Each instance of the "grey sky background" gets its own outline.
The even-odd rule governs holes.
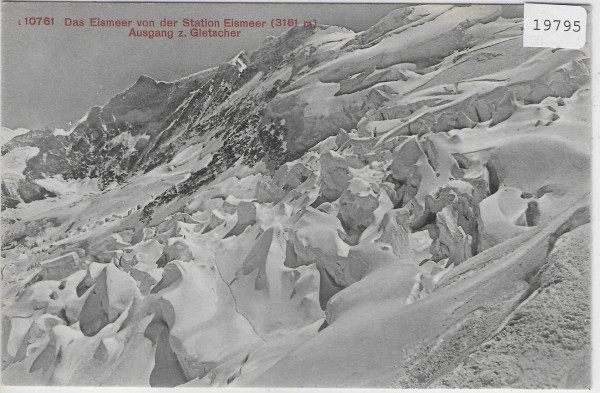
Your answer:
[[[11,2],[2,4],[2,125],[11,128],[67,128],[68,121],[77,122],[93,105],[102,105],[115,95],[131,86],[143,73],[158,80],[171,81],[227,61],[241,50],[251,51],[259,47],[266,36],[281,34],[285,29],[242,29],[242,38],[176,38],[171,40],[164,38],[128,38],[129,28],[95,28],[87,26],[91,17],[110,19],[133,19],[155,19],[157,24],[160,19],[205,18],[221,20],[226,17],[244,19],[297,18],[301,20],[316,20],[321,24],[341,25],[357,31],[366,29],[394,8],[398,8],[399,4],[359,4],[197,3],[45,3]],[[56,26],[18,26],[18,20],[28,16],[54,16]],[[64,17],[86,20],[86,27],[64,27]]]

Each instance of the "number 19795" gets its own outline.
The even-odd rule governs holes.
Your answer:
[[[542,30],[547,31],[552,29],[555,31],[559,31],[559,29],[563,31],[569,31],[578,32],[581,30],[580,21],[573,21],[556,19],[552,20],[546,19],[542,21],[538,19],[534,19],[534,24],[535,26],[533,30]],[[540,24],[543,24],[542,28],[540,28]]]

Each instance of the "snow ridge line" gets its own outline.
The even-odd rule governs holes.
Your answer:
[[[542,288],[536,288],[533,292],[529,292],[530,287],[524,292],[530,294],[522,300],[524,296],[520,296],[519,299],[506,315],[495,329],[481,340],[472,344],[466,349],[455,359],[445,366],[441,368],[435,373],[432,376],[421,388],[428,388],[440,378],[457,367],[462,362],[478,349],[480,348],[499,334],[514,317],[517,312],[525,305],[535,298]],[[475,311],[480,309],[477,308]]]
[[[220,279],[227,288],[231,296],[235,311],[247,321],[251,327],[257,337],[260,338],[263,343],[266,343],[266,341],[258,332],[256,328],[249,318],[241,312],[238,308],[237,302],[230,286],[224,279],[221,273],[218,265],[216,261],[216,255],[213,253],[215,267]]]
[[[529,285],[496,328],[481,341],[472,345],[459,356],[453,364],[443,368],[434,374],[424,387],[428,387],[440,377],[455,368],[461,362],[473,353],[475,350],[484,345],[504,330],[507,325],[523,307],[533,300],[541,291],[553,284],[552,282],[542,286],[539,280],[540,276],[548,269],[548,259],[558,238],[567,233],[577,228],[590,222],[589,209],[588,205],[579,208],[562,224],[550,235],[549,240],[548,249],[543,263],[532,278]]]

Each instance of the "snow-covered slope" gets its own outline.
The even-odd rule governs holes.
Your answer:
[[[2,125],[1,131],[0,138],[1,136],[1,143],[2,145],[8,142],[13,138],[17,136],[22,135],[30,131],[29,130],[24,128],[11,129],[3,126]]]
[[[589,50],[558,50],[522,47],[522,22],[515,7],[430,5],[400,7],[360,34],[340,27],[296,28],[265,41],[259,50],[174,82],[158,82],[146,76],[101,107],[95,107],[68,133],[27,132],[3,143],[3,244],[2,375],[3,383],[45,385],[427,387],[589,387],[589,211],[590,123]]]

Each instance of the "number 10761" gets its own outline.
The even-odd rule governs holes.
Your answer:
[[[565,20],[555,19],[554,20],[546,19],[544,20],[534,19],[534,30],[540,30],[547,31],[551,30],[558,31],[569,31],[578,32],[581,30],[580,21],[576,20],[576,21]]]

